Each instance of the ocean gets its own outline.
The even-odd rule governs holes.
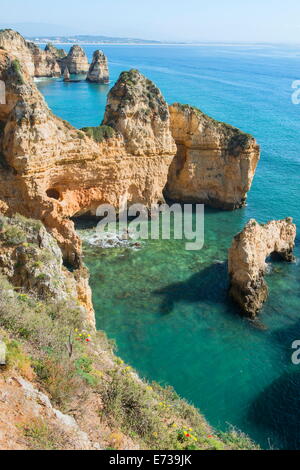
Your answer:
[[[104,113],[107,93],[123,70],[137,68],[160,88],[168,103],[179,102],[195,106],[216,119],[224,121],[254,135],[261,146],[261,156],[246,208],[232,212],[224,212],[205,208],[205,245],[200,252],[186,251],[184,241],[174,240],[145,241],[140,251],[121,248],[102,249],[84,243],[85,262],[91,271],[91,283],[98,327],[117,343],[118,354],[145,378],[173,386],[180,395],[199,408],[211,425],[220,430],[233,426],[246,433],[264,448],[300,449],[299,423],[300,419],[300,366],[292,365],[292,342],[300,338],[300,238],[296,240],[296,264],[273,262],[267,280],[270,291],[269,298],[260,315],[260,327],[239,316],[236,308],[228,298],[227,252],[233,237],[251,217],[261,222],[291,216],[300,228],[300,194],[299,183],[300,161],[300,107],[292,103],[292,82],[300,78],[300,46],[270,45],[136,46],[106,46],[100,47],[108,57],[111,77],[111,84],[64,83],[59,79],[41,79],[36,82],[52,110],[78,128],[99,125]],[[97,46],[84,46],[90,60]],[[84,237],[92,231],[81,225],[79,233]]]

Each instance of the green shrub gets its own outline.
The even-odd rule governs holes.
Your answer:
[[[123,374],[118,369],[110,371],[110,380],[102,383],[101,397],[103,404],[103,408],[101,412],[114,424],[119,423],[123,429],[132,431],[142,438],[147,440],[147,438],[152,440],[153,433],[159,433],[159,422],[158,418],[149,405],[149,396],[143,387],[128,374]]]
[[[96,127],[87,127],[80,129],[84,132],[90,137],[94,139],[96,142],[100,143],[105,140],[114,137],[115,133],[115,131],[112,127],[104,125]]]
[[[12,62],[12,68],[14,73],[16,74],[17,78],[17,82],[20,84],[24,84],[24,80],[23,77],[20,63],[18,59],[14,59]]]
[[[2,232],[0,232],[0,239],[1,239],[6,243],[10,245],[18,245],[23,243],[27,241],[27,236],[23,229],[20,227],[16,225],[11,225],[5,224],[3,228]]]

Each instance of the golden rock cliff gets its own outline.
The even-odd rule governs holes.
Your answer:
[[[36,45],[33,42],[27,41],[18,33],[12,30],[0,30],[0,47],[8,51],[27,68],[28,73],[33,77],[50,77],[59,76],[61,72],[56,56],[53,52],[53,50],[48,49],[43,51]]]
[[[131,70],[121,74],[119,79],[108,95],[107,104],[103,124],[110,126],[123,136],[126,149],[130,154],[137,156],[152,156],[159,155],[168,157],[176,154],[176,146],[170,130],[170,119],[168,107],[159,89],[155,86],[153,82],[145,77],[138,70]]]
[[[104,202],[118,207],[121,199],[131,203],[141,203],[147,206],[164,200],[163,191],[169,198],[185,202],[204,202],[211,205],[228,209],[239,207],[243,204],[254,174],[259,155],[259,149],[253,138],[229,126],[216,122],[190,107],[175,105],[169,109],[160,91],[151,81],[135,70],[122,73],[116,84],[109,93],[103,126],[79,130],[52,114],[32,80],[26,64],[16,63],[13,55],[0,50],[0,79],[6,83],[6,105],[0,108],[0,148],[2,164],[1,174],[0,203],[6,211],[17,212],[41,220],[56,238],[63,251],[64,258],[73,264],[78,266],[81,249],[81,243],[74,230],[70,217],[88,213],[95,214],[98,206]]]
[[[57,240],[63,252],[64,258],[75,265],[79,265],[79,258],[81,251],[81,243],[74,230],[74,225],[70,217],[87,213],[95,214],[98,206],[103,203],[110,203],[118,208],[120,199],[125,199],[130,203],[142,203],[148,206],[163,199],[163,189],[167,180],[168,170],[176,150],[168,125],[168,108],[157,89],[153,85],[158,101],[158,106],[164,118],[162,122],[163,129],[159,129],[161,117],[152,112],[152,120],[141,124],[145,132],[136,132],[134,145],[127,141],[127,128],[134,128],[128,116],[124,117],[125,126],[118,120],[117,128],[124,129],[124,136],[108,127],[90,128],[85,132],[80,131],[52,114],[31,79],[25,67],[15,67],[14,57],[4,51],[0,51],[0,79],[6,82],[6,95],[7,105],[0,108],[0,149],[2,165],[0,172],[0,206],[5,214],[18,212],[26,216],[41,220]],[[109,137],[98,137],[103,129],[110,130]],[[135,108],[138,113],[139,105],[144,110],[144,103],[136,103]],[[118,106],[123,107],[122,96]]]
[[[234,300],[239,306],[244,314],[251,317],[255,317],[268,297],[268,289],[264,277],[267,269],[266,258],[275,253],[280,256],[283,260],[290,262],[294,260],[293,251],[296,235],[296,227],[290,217],[284,220],[272,221],[264,225],[258,223],[253,219],[248,222],[242,232],[235,236],[229,252],[228,266],[231,286],[230,287],[230,294]]]
[[[83,49],[79,45],[75,45],[71,47],[71,48],[67,56],[61,59],[60,64],[63,72],[66,66],[71,74],[82,74],[87,73],[89,69],[89,65],[87,57]]]
[[[253,137],[242,132],[238,129],[221,122],[216,121],[206,115],[196,108],[186,105],[177,104],[170,106],[170,115],[171,131],[177,145],[177,154],[170,168],[167,187],[165,193],[168,198],[175,201],[203,203],[213,207],[230,210],[242,207],[246,202],[247,193],[250,189],[260,155],[259,147]]]
[[[99,50],[96,50],[93,55],[93,59],[91,65],[90,65],[87,77],[87,81],[95,83],[101,83],[105,84],[109,83],[109,76],[108,63],[107,58],[103,52]]]

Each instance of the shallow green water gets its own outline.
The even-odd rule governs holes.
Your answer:
[[[248,200],[248,207],[234,212],[205,211],[205,247],[199,252],[187,252],[182,241],[146,241],[141,250],[95,248],[85,243],[85,261],[91,272],[91,282],[98,326],[117,342],[119,354],[145,377],[173,385],[178,393],[198,406],[212,425],[224,430],[229,422],[246,432],[265,447],[300,448],[300,436],[297,428],[300,417],[300,368],[291,364],[291,343],[300,337],[300,313],[299,264],[274,263],[267,280],[271,293],[259,319],[266,329],[260,329],[239,317],[235,307],[227,298],[227,251],[233,237],[252,216],[260,222],[292,216],[299,225],[300,108],[291,104],[291,82],[300,77],[300,54],[296,48],[282,46],[240,47],[214,46],[200,47],[114,47],[105,46],[104,50],[109,56],[112,83],[121,71],[135,66],[156,82],[169,102],[180,101],[196,105],[216,118],[224,120],[254,134],[262,146],[262,156]],[[108,88],[84,83],[71,85],[55,80],[39,82],[39,86],[54,111],[78,127],[98,124],[102,117]],[[300,258],[299,240],[297,238],[296,255]],[[93,47],[86,49],[90,56]]]
[[[286,372],[295,372],[295,366],[291,365],[291,342],[300,335],[299,308],[299,287],[296,277],[298,266],[274,262],[272,272],[268,277],[270,297],[261,317],[265,329],[260,329],[239,317],[235,307],[227,298],[227,247],[244,217],[241,210],[234,218],[234,222],[230,228],[226,227],[226,214],[210,212],[206,214],[206,240],[204,249],[200,252],[185,251],[184,241],[144,241],[142,249],[138,251],[130,249],[102,249],[85,245],[85,260],[91,272],[91,284],[96,311],[98,328],[103,329],[117,342],[119,353],[125,360],[136,367],[143,376],[173,385],[180,394],[197,405],[216,428],[226,429],[226,423],[231,423],[246,431],[263,445],[269,447],[268,438],[273,446],[299,445],[298,438],[290,435],[288,419],[283,412],[281,417],[275,411],[285,395],[282,385],[272,393],[270,401],[274,407],[274,424],[269,419],[267,427],[261,420],[261,413],[269,399],[265,394],[266,388]],[[286,411],[300,418],[299,411],[294,402],[292,409]],[[284,428],[284,435],[277,435],[278,426]]]

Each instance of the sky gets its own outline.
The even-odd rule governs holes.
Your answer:
[[[300,0],[137,0],[53,0],[49,1],[35,0],[0,0],[0,27],[17,27],[23,35],[94,34],[122,37],[131,37],[156,40],[183,41],[265,42],[300,43]]]

